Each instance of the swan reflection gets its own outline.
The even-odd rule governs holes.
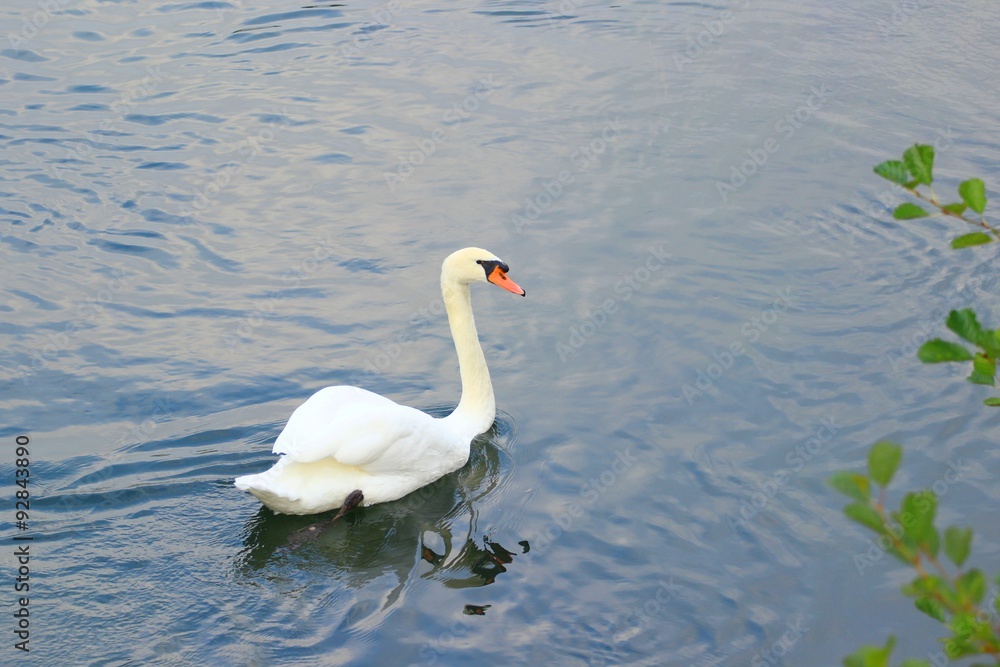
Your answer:
[[[244,547],[234,563],[238,578],[248,580],[299,579],[311,570],[338,581],[350,588],[360,587],[391,572],[397,583],[386,601],[386,607],[397,599],[411,576],[440,581],[445,587],[457,589],[489,585],[512,565],[518,555],[528,550],[527,541],[509,549],[477,530],[479,506],[505,482],[512,459],[497,442],[511,442],[511,423],[502,414],[491,430],[473,440],[469,461],[464,467],[397,501],[354,509],[333,525],[329,521],[336,512],[310,516],[278,515],[263,506],[245,523]],[[470,608],[464,613],[483,614],[487,606]]]

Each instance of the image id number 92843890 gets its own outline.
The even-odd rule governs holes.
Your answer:
[[[30,479],[29,438],[25,435],[18,435],[15,440],[15,464],[14,481],[15,485],[14,522],[16,532],[13,538],[15,545],[16,573],[14,582],[15,600],[15,608],[13,615],[15,622],[14,634],[16,638],[14,649],[29,652],[29,622],[30,542],[34,537],[28,533],[30,504],[30,496],[29,483]]]

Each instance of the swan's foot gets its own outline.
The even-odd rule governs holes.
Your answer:
[[[343,515],[361,503],[365,499],[361,490],[355,490],[348,495],[338,513],[332,520],[330,523],[334,523],[340,519]]]
[[[288,537],[287,546],[294,548],[317,538],[336,523],[343,515],[361,503],[365,499],[361,490],[355,490],[347,496],[341,508],[336,516],[330,520],[318,522],[298,530],[293,533]]]
[[[292,548],[296,548],[319,537],[322,533],[332,525],[333,521],[323,521],[305,527],[294,532],[288,536],[286,546]]]

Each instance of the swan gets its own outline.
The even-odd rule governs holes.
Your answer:
[[[289,514],[313,514],[341,508],[334,521],[358,504],[364,506],[396,500],[466,464],[473,438],[489,429],[495,420],[495,397],[471,309],[470,284],[487,281],[523,297],[526,292],[508,277],[509,266],[489,251],[471,247],[453,252],[442,263],[441,290],[459,362],[462,392],[458,407],[449,415],[440,419],[355,386],[332,386],[319,390],[293,412],[271,450],[281,458],[267,471],[235,478],[235,487],[251,493],[274,512]]]

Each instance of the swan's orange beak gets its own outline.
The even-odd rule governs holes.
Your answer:
[[[487,277],[488,282],[496,285],[508,291],[521,296],[525,296],[525,290],[509,279],[504,271],[497,265]]]

